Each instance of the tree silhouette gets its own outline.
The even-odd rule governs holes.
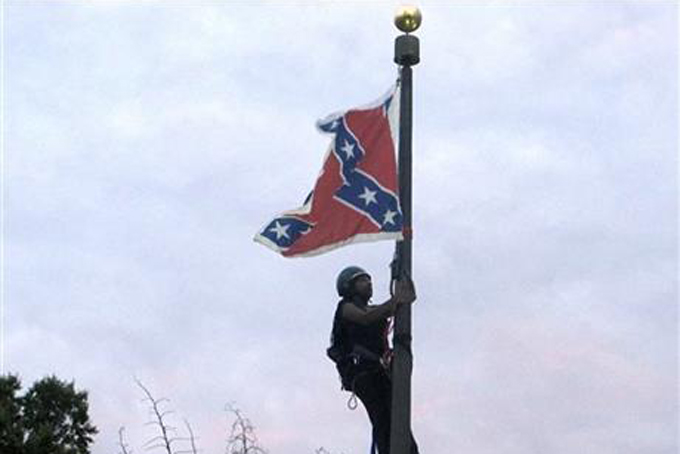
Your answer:
[[[143,447],[144,450],[158,450],[168,454],[196,454],[200,451],[196,444],[197,439],[188,421],[184,418],[184,422],[188,437],[180,437],[177,430],[171,423],[171,414],[175,412],[167,408],[170,399],[164,398],[157,398],[139,379],[134,380],[144,394],[144,401],[149,405],[150,419],[146,424],[155,427],[155,435],[146,442]],[[229,427],[226,443],[225,454],[268,454],[267,450],[263,448],[258,439],[255,428],[251,421],[233,402],[224,407],[233,419]],[[124,438],[124,427],[120,427],[118,435],[119,454],[133,454]],[[332,454],[327,449],[320,447],[315,450],[315,454]]]
[[[226,410],[234,415],[234,420],[232,424],[229,436],[227,440],[227,454],[266,454],[267,452],[259,444],[254,427],[249,419],[232,403],[226,405]]]
[[[0,452],[10,454],[89,454],[89,448],[97,431],[96,427],[89,420],[87,391],[76,391],[73,382],[69,383],[60,380],[54,376],[46,377],[34,383],[24,396],[17,395],[22,385],[16,375],[0,376],[0,442]]]
[[[169,423],[168,416],[175,411],[165,409],[165,405],[170,400],[166,398],[156,398],[144,384],[140,380],[135,379],[136,383],[142,390],[145,396],[144,401],[148,403],[151,414],[151,418],[146,425],[156,426],[158,434],[150,439],[144,446],[146,450],[161,449],[167,454],[197,454],[198,451],[196,446],[194,433],[188,421],[184,420],[185,426],[189,435],[188,437],[180,437],[176,435],[177,429]],[[119,431],[119,444],[123,454],[128,454],[128,447],[124,442],[122,434],[124,429],[121,427]],[[177,442],[182,443],[189,443],[189,449],[175,449]]]
[[[17,394],[21,387],[19,379],[15,376],[0,376],[0,452],[8,454],[23,454],[23,449],[24,429],[21,416],[21,400]]]

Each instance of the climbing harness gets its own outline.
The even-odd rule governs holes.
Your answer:
[[[381,369],[385,370],[383,366],[382,361],[380,361],[374,366],[368,369],[358,373],[354,376],[351,382],[349,391],[351,391],[351,395],[347,402],[347,405],[350,410],[355,410],[358,405],[356,393],[355,389],[355,385],[358,379],[365,376],[379,372]],[[358,365],[362,359],[359,355],[353,353],[351,361],[354,365]]]
[[[347,403],[348,408],[353,411],[354,410],[358,407],[357,397],[354,391],[352,391],[352,393]]]

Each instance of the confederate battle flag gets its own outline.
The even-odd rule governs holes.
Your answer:
[[[355,242],[402,239],[402,216],[397,193],[398,183],[395,156],[395,146],[398,132],[399,90],[395,87],[379,100],[368,106],[333,114],[316,123],[319,130],[333,137],[321,171],[314,188],[300,208],[284,212],[265,225],[255,236],[255,240],[287,257],[313,256]]]

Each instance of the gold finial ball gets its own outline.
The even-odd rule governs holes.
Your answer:
[[[412,6],[400,6],[395,15],[394,23],[399,30],[405,33],[410,33],[418,29],[422,21],[422,16],[419,8]]]

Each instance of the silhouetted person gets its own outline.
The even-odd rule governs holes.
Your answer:
[[[396,282],[393,296],[382,304],[374,305],[369,303],[373,294],[372,284],[370,275],[360,267],[350,266],[341,271],[337,279],[337,291],[341,299],[336,309],[328,355],[336,364],[342,383],[343,389],[353,393],[360,399],[366,409],[372,425],[373,443],[377,445],[379,454],[389,454],[392,388],[390,374],[390,351],[388,339],[389,321],[399,304],[412,304],[416,298],[414,286],[411,280]],[[418,449],[412,435],[411,454],[418,454]]]

